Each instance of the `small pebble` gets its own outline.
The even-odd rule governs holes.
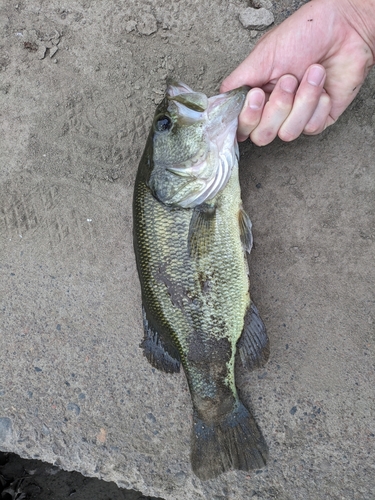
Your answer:
[[[157,30],[157,22],[155,18],[152,14],[144,14],[141,21],[137,23],[137,29],[140,34],[148,36],[156,32]]]
[[[240,13],[239,18],[240,21],[245,28],[251,30],[263,30],[269,26],[274,22],[274,17],[272,13],[268,10],[264,8],[256,9],[250,7],[245,9]]]
[[[125,25],[125,30],[128,34],[129,33],[133,31],[134,31],[137,26],[137,22],[133,20],[129,20]]]

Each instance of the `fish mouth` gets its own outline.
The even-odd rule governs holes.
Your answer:
[[[237,119],[245,101],[247,93],[251,87],[243,86],[209,98],[208,100],[207,115],[209,123],[209,127],[218,127],[220,128],[228,126],[233,121],[235,121],[237,126]]]
[[[166,98],[169,102],[169,109],[174,111],[181,125],[193,124],[201,121],[205,119],[209,101],[207,97],[204,93],[194,91],[189,87],[182,83],[170,83],[167,88]]]
[[[167,87],[166,94],[168,98],[173,98],[181,94],[186,93],[194,93],[194,91],[187,85],[181,82],[178,82],[172,79],[168,79],[167,82]]]
[[[233,90],[207,98],[205,94],[193,91],[189,86],[183,83],[170,80],[167,87],[166,97],[174,106],[177,110],[177,114],[182,122],[187,124],[197,121],[206,120],[206,129],[209,135],[224,133],[228,127],[233,128],[237,126],[237,119],[245,100],[247,93],[251,88],[247,86],[242,86]],[[214,133],[210,133],[210,129],[215,129]]]
[[[246,86],[242,86],[233,90],[207,98],[205,94],[193,91],[189,86],[183,83],[169,80],[166,93],[167,100],[168,99],[181,104],[197,112],[202,112],[206,111],[209,121],[214,121],[218,115],[225,121],[229,122],[238,116],[250,87]]]
[[[243,86],[230,91],[208,98],[207,121],[205,129],[206,134],[210,141],[214,143],[219,151],[229,150],[234,146],[237,150],[237,143],[236,138],[238,123],[238,118],[244,103],[249,87]]]
[[[195,92],[185,84],[172,82],[168,85],[165,97],[168,111],[172,115],[179,126],[199,125],[199,132],[202,136],[202,145],[196,155],[184,160],[180,163],[169,164],[165,171],[173,176],[168,178],[168,189],[164,189],[166,185],[165,178],[158,191],[158,199],[167,205],[178,206],[182,208],[192,208],[212,199],[225,187],[231,176],[233,169],[237,164],[239,155],[236,137],[238,122],[238,116],[241,110],[249,88],[244,86],[209,98],[203,93]]]

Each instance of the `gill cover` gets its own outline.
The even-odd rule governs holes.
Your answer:
[[[238,160],[238,147],[236,139],[238,116],[241,109],[248,89],[244,87],[209,98],[203,93],[195,92],[182,82],[168,85],[165,97],[156,110],[153,126],[153,167],[148,184],[156,199],[169,206],[185,208],[192,208],[213,199],[225,186],[230,178],[233,167]]]

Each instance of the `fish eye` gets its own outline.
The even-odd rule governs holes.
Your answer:
[[[155,127],[156,131],[162,132],[170,130],[172,126],[172,121],[169,116],[165,115],[162,115],[158,117],[155,123]]]

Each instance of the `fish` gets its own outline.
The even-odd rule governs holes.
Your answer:
[[[247,256],[252,246],[251,222],[242,205],[238,171],[239,150],[236,138],[238,118],[249,87],[244,87],[210,97],[203,93],[193,91],[188,85],[171,81],[168,85],[163,99],[156,109],[152,125],[136,176],[133,200],[133,235],[135,256],[141,287],[144,336],[141,346],[144,354],[153,367],[168,373],[177,373],[183,366],[192,399],[193,421],[191,436],[191,462],[193,473],[202,480],[212,479],[227,471],[260,469],[267,464],[268,446],[253,415],[240,399],[235,380],[235,366],[250,370],[263,366],[269,356],[269,341],[265,326],[249,294],[249,272]]]

